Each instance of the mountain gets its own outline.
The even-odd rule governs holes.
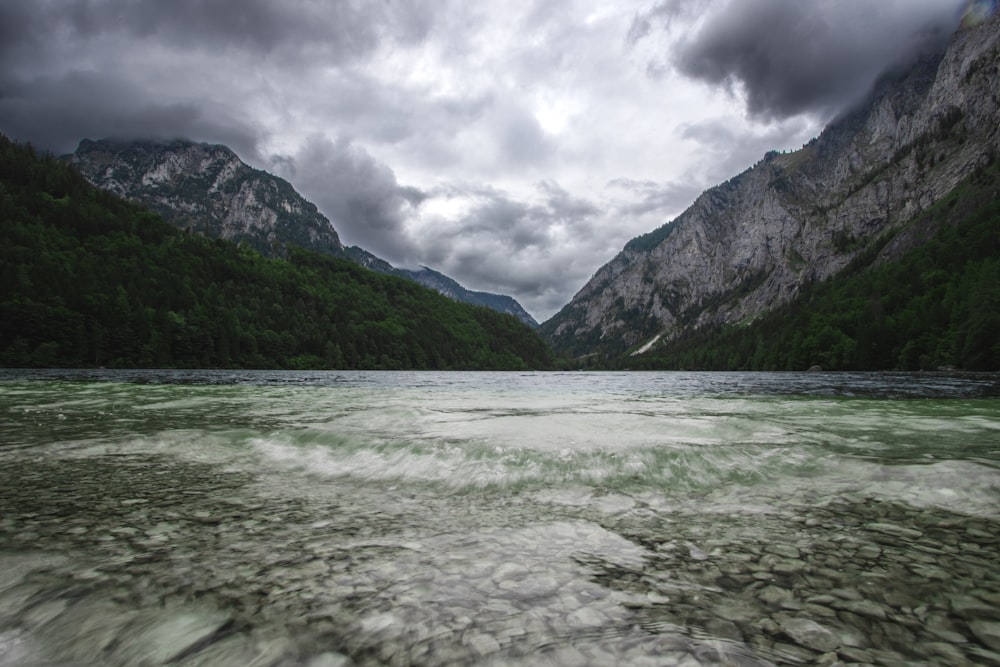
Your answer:
[[[144,205],[178,226],[210,237],[245,243],[267,256],[284,254],[285,243],[336,256],[343,255],[344,247],[331,223],[312,204],[301,197],[287,181],[250,167],[227,147],[180,140],[157,142],[101,140],[93,141],[84,139],[69,159],[70,163],[95,186]]]
[[[538,334],[513,317],[455,301],[402,278],[374,273],[353,263],[294,246],[286,247],[283,258],[267,258],[245,246],[182,231],[147,209],[92,186],[78,172],[52,157],[40,157],[0,135],[0,334],[0,366],[405,369],[535,369],[551,367],[555,359]],[[309,214],[304,206],[296,214]]]
[[[344,257],[370,270],[411,280],[457,301],[486,307],[501,313],[512,315],[528,326],[535,328],[539,326],[537,321],[511,296],[468,290],[450,277],[426,267],[416,270],[398,268],[357,246],[350,246],[344,249]]]
[[[426,268],[416,271],[400,269],[356,246],[344,247],[332,223],[285,180],[247,165],[230,148],[184,140],[160,141],[119,141],[106,139],[101,141],[83,140],[67,160],[96,186],[145,205],[179,227],[208,236],[246,244],[268,257],[284,256],[291,245],[350,260],[371,270],[412,280],[462,302],[485,306],[512,315],[535,328],[538,323],[511,297],[467,290],[452,279]]]
[[[830,370],[939,370],[1000,371],[1000,193],[1000,159],[978,168],[945,197],[915,219],[907,229],[908,242],[926,238],[890,261],[884,261],[886,254],[897,255],[894,246],[875,243],[831,279],[804,286],[796,298],[751,320],[733,325],[709,325],[645,350],[641,348],[600,365],[608,368],[730,370],[791,370],[818,367]]]
[[[530,314],[526,312],[516,300],[509,296],[469,290],[447,276],[427,267],[422,266],[420,270],[413,270],[397,269],[397,274],[402,274],[421,284],[455,300],[489,308],[498,312],[512,315],[533,328],[539,325]]]
[[[660,228],[630,241],[612,261],[600,268],[566,306],[540,328],[543,334],[563,355],[604,359],[654,351],[669,343],[712,328],[742,326],[795,299],[869,254],[871,267],[894,261],[936,234],[922,214],[977,172],[994,162],[1000,148],[998,52],[999,15],[984,25],[956,33],[945,51],[923,54],[910,68],[885,74],[864,104],[831,123],[819,137],[794,153],[769,152],[755,166],[702,194],[687,211]]]

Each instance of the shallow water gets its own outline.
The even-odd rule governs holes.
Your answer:
[[[173,371],[1,371],[0,384],[0,665],[599,665],[1000,664],[1000,380],[995,376],[742,373],[368,373]]]

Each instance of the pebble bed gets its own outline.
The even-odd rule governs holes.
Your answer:
[[[781,490],[756,487],[740,498],[740,508],[687,498],[682,502],[592,488],[556,502],[542,493],[462,493],[345,481],[300,482],[294,490],[244,471],[149,454],[37,458],[10,456],[0,473],[0,665],[348,666],[353,665],[646,665],[690,667],[701,665],[1000,665],[1000,522],[993,514],[965,515],[935,507],[919,508],[870,493],[783,497]]]

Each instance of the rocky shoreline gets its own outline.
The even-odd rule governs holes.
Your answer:
[[[1000,523],[994,516],[965,516],[937,508],[916,508],[874,496],[802,497],[793,505],[768,504],[782,492],[757,486],[740,511],[725,512],[712,503],[660,504],[600,489],[586,489],[577,504],[545,504],[537,494],[470,494],[460,497],[337,481],[320,493],[271,490],[249,473],[147,454],[68,458],[15,456],[0,471],[0,665],[352,665],[531,664],[734,665],[1000,665]],[[465,504],[468,526],[434,524],[456,503]]]

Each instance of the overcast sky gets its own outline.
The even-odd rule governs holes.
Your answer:
[[[59,154],[72,152],[81,138],[183,138],[227,144],[249,163],[285,177],[330,218],[345,243],[359,245],[399,266],[429,265],[473,289],[514,295],[540,322],[552,315],[631,238],[658,227],[684,210],[702,190],[741,172],[769,150],[796,149],[820,132],[826,122],[863,95],[879,72],[957,27],[963,0],[556,0],[477,2],[438,0],[0,0],[0,132]]]

